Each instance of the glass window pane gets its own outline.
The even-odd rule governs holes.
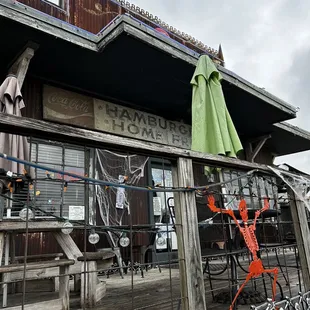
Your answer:
[[[43,164],[44,163],[57,164],[61,165],[62,163],[62,147],[44,144],[39,144],[38,149],[38,162]]]
[[[61,0],[46,0],[46,1],[54,4],[58,6],[61,6]]]
[[[58,216],[60,215],[61,201],[62,186],[61,182],[45,181],[38,181],[36,185],[36,191],[40,191],[40,196],[39,194],[36,198],[36,207],[41,209],[47,212],[53,213],[53,214]]]
[[[85,155],[84,151],[74,149],[70,149],[66,148],[65,151],[65,165],[67,166],[80,167],[84,167],[85,161]]]
[[[84,167],[70,167],[68,166],[64,168],[64,171],[70,173],[80,176],[85,176],[85,171]],[[72,176],[65,175],[64,178],[67,181],[79,181],[81,180]]]

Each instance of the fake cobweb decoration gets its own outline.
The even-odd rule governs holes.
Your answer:
[[[126,155],[120,154],[106,150],[102,150],[96,149],[96,178],[105,181],[113,183],[118,183],[130,185],[138,185],[140,179],[144,177],[145,168],[148,158],[137,155]],[[130,198],[136,191],[118,187],[107,187],[100,185],[95,185],[96,197],[101,218],[105,226],[117,226],[122,225],[122,220],[125,213],[130,214],[131,210],[130,202]],[[116,246],[117,239],[120,237],[120,232],[115,231],[115,233],[108,232],[114,246]]]
[[[291,188],[299,200],[301,200],[305,205],[310,212],[310,176],[308,177],[304,175],[299,175],[288,171],[277,169],[273,167],[269,167],[273,172],[281,178],[283,182]]]

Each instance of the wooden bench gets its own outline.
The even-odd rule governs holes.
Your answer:
[[[50,291],[59,292],[59,277],[52,277],[50,278],[39,279],[27,281],[27,291],[32,291],[43,292]],[[51,260],[53,259],[58,260],[64,257],[64,253],[47,253],[49,254],[27,255],[27,263],[41,261]],[[12,293],[16,293],[20,292],[21,293],[23,289],[21,281],[20,283],[13,284],[12,289]],[[11,259],[11,264],[24,263],[25,257],[23,256],[16,256]],[[55,273],[58,274],[59,270],[58,271],[56,267]],[[51,271],[51,269],[48,270]]]
[[[25,307],[27,309],[38,309],[44,307],[49,307],[53,309],[65,310],[69,310],[69,291],[70,293],[69,284],[69,266],[74,264],[76,261],[69,259],[63,259],[59,260],[54,260],[38,262],[31,262],[26,264],[26,281],[27,279],[27,272],[39,270],[44,273],[46,269],[59,268],[58,276],[59,276],[59,299],[44,302],[40,302],[40,308],[38,303],[30,304]],[[15,281],[24,279],[22,278],[21,273],[23,274],[24,268],[24,264],[12,264],[8,265],[0,266],[0,273],[2,276],[2,282],[6,282],[11,283],[13,277]],[[6,294],[3,294],[3,308],[7,307],[7,298]],[[6,309],[10,310],[20,309],[19,305],[18,307],[12,307]],[[17,273],[19,276],[14,278],[14,277],[11,276]],[[8,284],[3,284],[3,293],[6,285]]]
[[[63,257],[65,255],[62,253],[53,253],[51,254],[46,254],[32,255],[28,255],[27,258],[27,262],[49,259],[50,260],[55,259],[59,259]],[[14,257],[14,263],[20,263],[24,262],[24,256],[18,256]]]
[[[81,279],[81,307],[92,307],[96,305],[98,301],[102,299],[105,295],[106,291],[106,282],[99,281],[98,276],[98,270],[106,269],[111,267],[113,263],[113,259],[116,255],[112,252],[87,252],[82,256],[78,257],[78,261],[82,262]]]

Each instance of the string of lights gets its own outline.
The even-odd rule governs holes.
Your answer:
[[[219,182],[197,187],[193,186],[183,187],[169,187],[151,186],[145,187],[139,186],[135,186],[124,183],[114,183],[89,177],[76,174],[49,167],[24,160],[2,153],[0,153],[0,158],[1,158],[31,167],[46,171],[47,175],[52,172],[64,176],[72,177],[72,178],[81,180],[89,184],[101,185],[107,188],[112,187],[118,188],[116,187],[124,188],[129,190],[133,190],[155,192],[184,192],[203,191],[210,188],[224,185],[253,174],[260,171],[257,169],[251,170],[241,175],[226,181]],[[64,183],[68,183],[67,181]]]
[[[60,222],[75,224],[72,228],[77,229],[81,229],[85,227],[84,221],[72,220],[59,216],[52,212],[49,212],[39,207],[34,205],[35,201],[28,204],[18,199],[9,196],[4,194],[0,194],[0,196],[6,199],[11,201],[22,205],[26,208],[29,208],[30,210],[40,212],[46,216],[51,217]],[[226,209],[234,200],[246,197],[254,197],[259,199],[262,198],[252,192],[251,195],[241,195],[242,191],[246,187],[251,183],[254,176],[252,176],[247,183],[240,187],[239,193],[224,193],[220,191],[216,190],[202,192],[200,191],[197,192],[198,196],[205,196],[210,194],[214,194],[224,197],[222,198],[234,196],[230,200],[226,205]],[[114,225],[102,225],[102,226],[86,224],[86,229],[89,230],[95,229],[102,232],[111,231],[122,233],[129,233],[130,230]],[[151,233],[155,231],[149,230],[146,228],[154,228],[154,225],[145,225],[144,228],[133,229],[132,231],[136,233],[138,232]],[[205,220],[198,223],[199,226],[210,223],[220,212],[210,218]],[[24,208],[20,213],[20,217],[25,220],[26,212]],[[34,213],[29,214],[28,212],[29,219],[34,218]],[[40,218],[40,219],[44,220],[44,217]]]

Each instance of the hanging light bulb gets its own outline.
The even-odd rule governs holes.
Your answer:
[[[123,234],[119,241],[120,246],[124,247],[128,247],[130,243],[130,239],[128,238],[126,234]]]
[[[165,237],[164,239],[161,234],[158,234],[158,238],[157,238],[156,242],[158,246],[164,246],[166,243]]]
[[[73,230],[73,227],[72,223],[68,222],[66,222],[63,224],[63,228],[61,230],[63,234],[67,235],[71,234]]]
[[[26,207],[24,208],[19,212],[19,218],[20,216],[21,220],[26,221],[27,219],[27,211],[28,213],[28,220],[34,219],[35,216],[34,215],[33,211]]]
[[[89,235],[88,239],[89,243],[93,244],[97,244],[99,242],[100,238],[98,234],[97,234],[93,229]]]

